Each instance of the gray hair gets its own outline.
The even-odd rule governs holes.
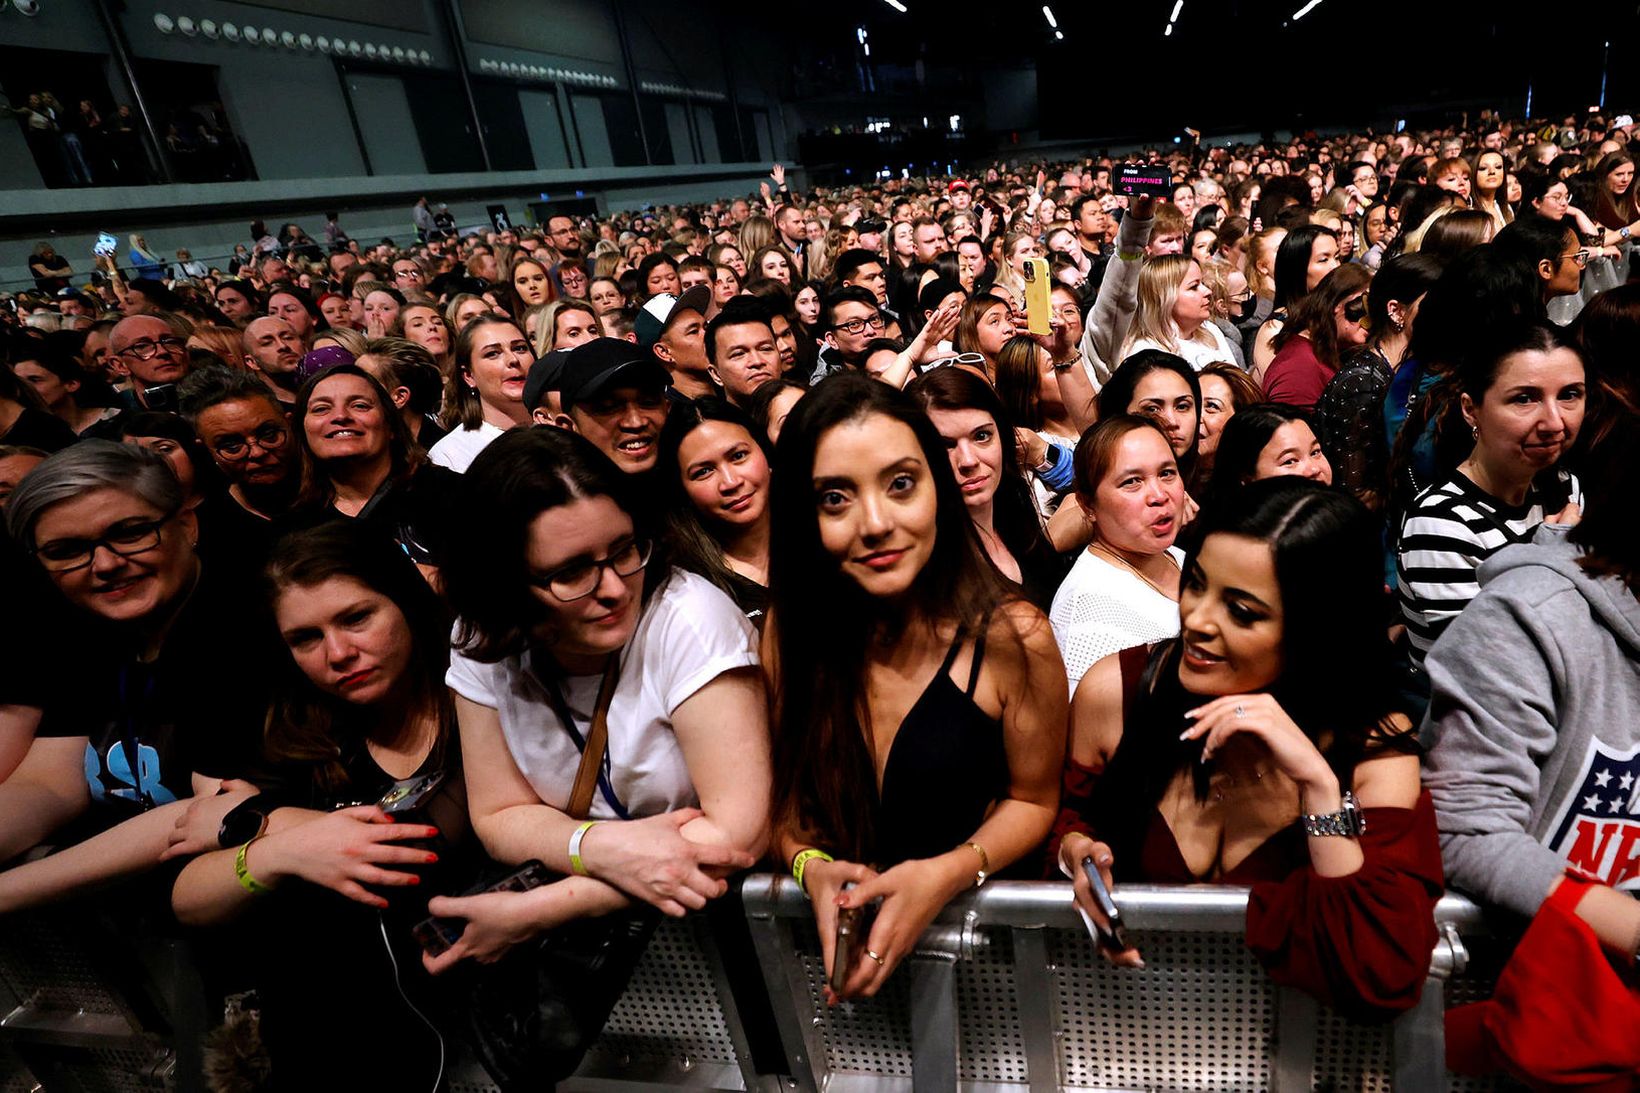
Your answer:
[[[186,498],[180,484],[166,459],[142,447],[109,440],[94,439],[80,441],[49,457],[23,478],[8,500],[5,516],[10,534],[17,543],[30,550],[35,547],[34,532],[39,518],[52,506],[93,490],[111,488],[131,494],[163,513],[177,512]]]

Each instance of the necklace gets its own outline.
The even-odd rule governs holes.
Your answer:
[[[1131,563],[1125,558],[1102,542],[1096,540],[1090,544],[1090,548],[1098,551],[1104,556],[1112,560],[1136,576],[1160,595],[1170,600],[1177,600],[1177,595],[1168,593],[1154,581]],[[1169,555],[1165,555],[1176,570],[1179,564]]]
[[[1227,789],[1237,788],[1246,785],[1251,786],[1263,781],[1267,774],[1274,770],[1274,765],[1255,767],[1251,780],[1235,777],[1221,770],[1215,771],[1211,781],[1213,801],[1222,802],[1225,798]]]

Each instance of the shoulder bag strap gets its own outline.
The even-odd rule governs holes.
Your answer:
[[[598,693],[591,723],[574,780],[566,812],[575,819],[585,819],[589,811],[592,797],[597,785],[608,743],[608,713],[619,672],[619,655],[611,655],[608,659]]]

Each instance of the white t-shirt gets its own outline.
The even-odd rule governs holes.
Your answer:
[[[609,783],[629,817],[645,817],[695,805],[699,802],[670,719],[681,704],[727,670],[758,665],[755,631],[729,597],[702,577],[673,568],[666,582],[654,592],[621,656],[620,673],[608,714]],[[554,712],[546,691],[531,668],[529,652],[491,665],[472,660],[453,650],[446,682],[460,697],[497,710],[506,744],[515,764],[544,803],[560,809],[566,808],[580,759],[580,748]],[[582,740],[587,735],[602,675],[564,677],[559,684]],[[590,819],[621,818],[601,788],[592,795]]]
[[[1185,359],[1195,371],[1201,371],[1206,365],[1217,362],[1236,363],[1235,355],[1221,330],[1213,322],[1204,322],[1200,328],[1201,333],[1211,339],[1211,343],[1196,339],[1179,341],[1177,349],[1172,349],[1147,338],[1136,339],[1124,350],[1123,359],[1143,349],[1159,349],[1173,353]]]
[[[458,428],[439,440],[428,452],[428,458],[434,464],[445,467],[458,473],[464,473],[482,450],[504,433],[503,429],[487,421],[483,421],[474,429]]]
[[[1104,657],[1138,645],[1158,642],[1179,634],[1179,606],[1134,573],[1084,549],[1057,591],[1048,614],[1073,692],[1089,667]],[[1184,555],[1176,547],[1167,551],[1181,565]]]

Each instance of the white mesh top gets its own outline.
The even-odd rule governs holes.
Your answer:
[[[1138,645],[1154,643],[1179,634],[1179,609],[1177,603],[1161,594],[1136,574],[1084,549],[1058,589],[1051,606],[1050,621],[1064,661],[1071,692],[1091,665],[1104,657]],[[1183,553],[1176,548],[1169,548],[1169,554],[1182,565]]]

